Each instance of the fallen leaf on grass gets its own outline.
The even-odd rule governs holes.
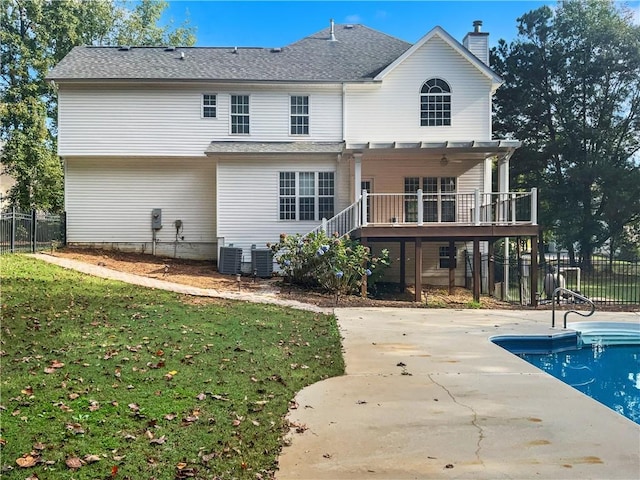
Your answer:
[[[65,364],[57,360],[53,360],[50,364],[50,367],[56,369],[62,368]]]
[[[220,456],[221,455],[217,452],[212,452],[208,454],[200,454],[202,462],[206,464],[207,463],[213,459],[214,459]]]
[[[26,386],[25,388],[21,390],[21,393],[25,395],[29,395],[29,396],[33,395],[33,388],[30,386]]]
[[[29,454],[25,454],[25,455],[17,459],[16,458],[16,462],[20,468],[29,468],[35,466],[37,462],[38,458],[33,456]]]
[[[46,447],[46,445],[40,442],[37,443],[33,445],[33,447],[34,450],[44,450]]]
[[[101,459],[98,455],[88,454],[83,458],[86,463],[94,463],[100,461]]]
[[[165,419],[169,421],[174,420],[177,416],[176,414],[172,413],[164,415],[164,419]]]
[[[77,423],[72,423],[74,424],[66,424],[67,431],[68,430],[69,430],[74,434],[78,435],[86,433],[85,432],[85,431],[81,424]]]
[[[164,435],[158,438],[152,439],[151,439],[149,443],[152,444],[160,445],[165,443],[166,442],[166,438]]]
[[[83,466],[83,462],[80,458],[74,457],[70,457],[72,458],[68,458],[65,462],[67,466],[71,469],[77,469],[82,467]]]
[[[70,400],[74,400],[80,397],[80,395],[76,393],[70,393],[68,396],[68,397]]]
[[[202,400],[201,401],[206,399],[206,395],[205,393],[201,393],[196,396],[196,397],[198,400]]]
[[[212,398],[216,400],[225,401],[229,401],[229,399],[220,395],[214,394],[212,394],[211,397]]]
[[[138,404],[134,403],[129,403],[128,406],[132,411],[136,412],[140,409]]]

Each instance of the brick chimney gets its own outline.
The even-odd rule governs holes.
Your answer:
[[[483,32],[481,30],[483,22],[480,20],[475,20],[473,23],[473,31],[468,33],[463,40],[463,46],[489,67],[489,33]]]

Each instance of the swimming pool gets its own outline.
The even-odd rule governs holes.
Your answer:
[[[569,330],[550,335],[516,336],[500,336],[490,338],[493,342],[519,356],[528,362],[630,419],[640,425],[640,323],[608,322],[580,322],[568,325]]]

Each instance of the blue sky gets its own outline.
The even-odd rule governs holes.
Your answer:
[[[556,1],[509,1],[355,1],[334,2],[324,1],[241,1],[169,0],[169,7],[165,13],[165,20],[173,20],[175,25],[179,24],[188,16],[192,25],[197,27],[197,46],[244,46],[275,47],[284,46],[328,26],[330,17],[337,23],[360,23],[412,43],[416,41],[438,24],[460,41],[472,28],[473,20],[483,20],[483,31],[490,32],[490,45],[495,46],[500,37],[510,41],[517,33],[517,20],[522,14],[546,4],[554,6]],[[640,0],[625,2],[635,11],[636,21],[640,23]]]

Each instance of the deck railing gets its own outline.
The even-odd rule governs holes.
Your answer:
[[[363,193],[364,206],[362,211],[366,213],[366,224],[383,225],[412,225],[439,224],[480,225],[537,224],[536,206],[537,200],[537,193],[535,189],[530,192],[484,193],[477,191],[470,193],[425,193],[419,190],[415,193],[406,194],[386,193]]]
[[[419,190],[415,193],[400,194],[396,193],[369,193],[364,189],[359,200],[328,220],[324,218],[321,224],[308,234],[323,231],[329,235],[337,234],[343,236],[358,228],[369,225],[383,226],[387,225],[398,226],[419,226],[440,224],[473,225],[537,225],[537,190],[533,189],[529,192],[481,193],[477,190],[472,193],[425,193]]]
[[[330,219],[322,219],[322,223],[317,227],[307,234],[308,235],[320,232],[321,231],[328,235],[332,235],[336,234],[341,237],[362,226],[362,214],[363,196],[359,200],[343,210]]]

